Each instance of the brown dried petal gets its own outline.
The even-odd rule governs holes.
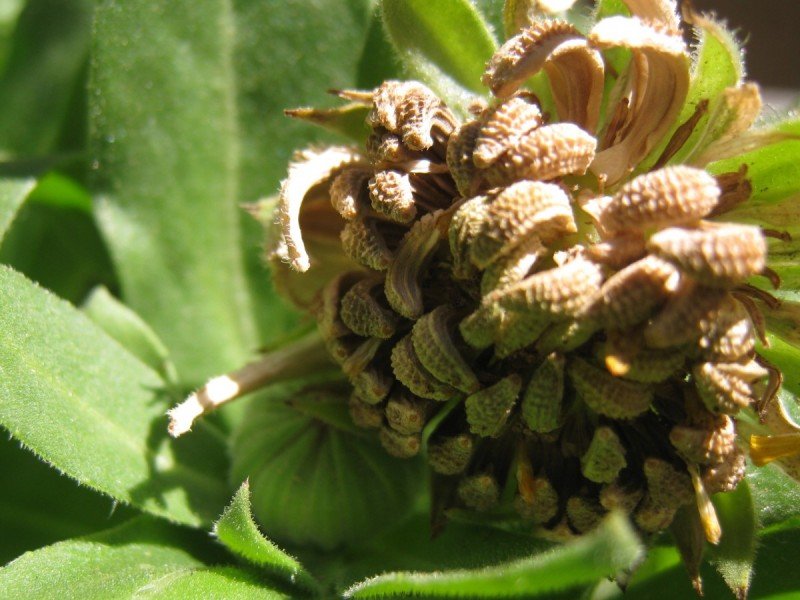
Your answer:
[[[495,384],[472,394],[466,399],[465,404],[467,419],[472,433],[485,437],[493,437],[499,434],[506,422],[518,398],[522,383],[521,377],[515,373],[504,378]]]
[[[637,416],[648,410],[653,398],[653,388],[647,385],[620,379],[613,376],[603,369],[594,366],[580,358],[574,357],[567,368],[567,372],[577,393],[592,410],[600,414],[616,419],[629,419]]]
[[[372,206],[377,212],[384,215],[394,222],[405,224],[411,222],[417,214],[416,204],[410,180],[408,174],[394,170],[377,171],[369,182],[369,194]]]
[[[505,152],[515,146],[520,136],[542,125],[542,115],[538,107],[520,96],[514,96],[496,105],[485,114],[481,116],[481,126],[476,140],[472,158],[477,168],[486,168]]]

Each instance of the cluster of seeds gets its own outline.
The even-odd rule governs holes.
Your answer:
[[[710,541],[720,537],[708,495],[734,489],[744,474],[745,458],[736,441],[735,415],[743,408],[760,406],[774,390],[777,376],[754,351],[762,320],[753,298],[764,299],[746,280],[765,272],[766,243],[759,227],[709,221],[748,196],[746,172],[713,176],[693,166],[667,166],[623,180],[604,193],[609,177],[589,173],[599,151],[594,131],[598,115],[583,111],[574,122],[550,122],[534,96],[517,88],[526,78],[513,65],[542,32],[532,27],[510,43],[512,58],[494,58],[486,75],[498,98],[493,104],[475,106],[470,119],[462,123],[433,92],[418,82],[387,81],[372,92],[341,92],[345,98],[368,105],[371,131],[364,154],[348,149],[328,149],[335,159],[307,187],[322,185],[342,221],[341,248],[358,267],[339,273],[322,289],[316,307],[320,332],[331,354],[353,385],[350,412],[356,425],[377,429],[385,450],[405,459],[424,450],[435,475],[436,507],[464,506],[484,512],[510,499],[522,518],[556,535],[580,534],[594,527],[608,510],[623,509],[644,533],[666,529],[679,507],[696,501]],[[300,238],[292,237],[292,175],[284,185],[285,256],[296,265],[307,265]],[[545,33],[574,41],[579,36],[568,26],[548,25]],[[596,60],[589,50],[578,62]]]

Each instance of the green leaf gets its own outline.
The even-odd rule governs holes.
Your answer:
[[[246,217],[238,206],[239,152],[233,55],[235,32],[230,2],[209,0],[200,11],[192,1],[105,0],[97,3],[90,87],[91,137],[99,220],[117,267],[125,302],[152,326],[170,350],[179,372],[187,382],[198,382],[212,374],[240,366],[258,343],[242,255],[240,221]]]
[[[768,332],[767,337],[769,343],[769,347],[760,347],[758,352],[768,360],[776,365],[785,375],[783,385],[784,388],[796,396],[800,395],[800,379],[797,375],[800,364],[800,348],[788,343],[778,336]]]
[[[308,587],[314,587],[313,580],[300,563],[262,535],[253,519],[251,509],[249,482],[244,481],[231,502],[226,508],[219,520],[215,522],[213,530],[218,539],[232,552],[259,566],[263,567],[290,582],[296,582]]]
[[[88,0],[29,0],[17,21],[4,71],[0,77],[0,95],[3,99],[3,109],[0,114],[0,144],[5,153],[26,156],[45,154],[58,147],[63,129],[70,126],[70,121],[81,121],[80,114],[75,111],[74,97],[85,87],[85,65],[89,50],[92,2]]]
[[[194,555],[194,549],[204,543],[203,539],[149,518],[139,518],[112,530],[81,539],[62,542],[24,555],[0,570],[0,587],[6,597],[18,599],[73,598],[212,598],[281,598],[286,597],[266,588],[246,572],[232,567],[208,567]]]
[[[760,525],[766,527],[781,523],[800,516],[800,484],[774,464],[761,467],[749,467],[746,475],[757,512]]]
[[[133,311],[118,300],[104,286],[99,286],[91,292],[82,307],[83,312],[106,333],[142,362],[157,372],[166,383],[175,384],[177,380],[177,374],[164,345],[148,325]]]
[[[0,181],[0,241],[1,241],[23,203],[35,185],[35,180],[31,179],[4,179]]]
[[[4,564],[22,553],[66,538],[89,534],[118,524],[124,519],[129,518],[135,511],[116,505],[115,501],[85,488],[81,488],[72,480],[59,474],[19,446],[17,442],[4,436],[0,441],[0,487],[3,491],[0,501],[0,531],[4,532],[0,538],[0,564]]]
[[[420,461],[392,458],[377,442],[377,436],[369,432],[359,435],[342,431],[294,410],[285,403],[306,391],[308,383],[278,385],[251,399],[243,420],[234,434],[232,448],[232,480],[239,481],[249,478],[254,514],[268,536],[283,543],[309,544],[327,549],[373,536],[402,520],[410,512],[423,480]],[[340,393],[341,403],[346,404],[349,393],[337,386],[333,389]]]
[[[78,311],[4,266],[0,268],[0,361],[3,376],[0,380],[0,422],[11,434],[51,464],[83,484],[151,513],[194,526],[210,522],[219,512],[227,500],[225,449],[221,441],[199,430],[185,440],[173,441],[167,438],[165,412],[170,399],[163,397],[163,383],[157,374],[112,340]]]
[[[480,81],[486,64],[496,49],[496,43],[488,27],[474,6],[466,0],[435,1],[425,0],[382,0],[380,4],[384,23],[388,34],[408,74],[428,85],[457,113],[466,114],[466,108],[473,94],[485,95],[487,91]]]
[[[551,552],[485,569],[427,573],[392,573],[375,577],[352,587],[344,593],[347,598],[381,598],[395,596],[423,595],[427,597],[535,597],[561,590],[573,589],[590,584],[630,567],[642,555],[643,547],[623,515],[611,515],[596,531]]]
[[[740,482],[735,491],[714,495],[713,501],[722,530],[722,537],[718,545],[709,547],[709,559],[736,597],[746,597],[751,581],[756,553],[756,537],[758,526],[755,509],[747,480]]]

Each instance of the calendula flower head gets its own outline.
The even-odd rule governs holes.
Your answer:
[[[449,507],[501,512],[507,504],[539,534],[560,539],[588,532],[611,510],[624,510],[644,535],[668,529],[679,510],[689,510],[708,542],[717,543],[721,532],[709,495],[734,490],[746,472],[740,414],[775,415],[772,400],[781,384],[781,372],[758,353],[757,341],[766,343],[762,308],[778,302],[753,282],[780,283],[767,264],[767,237],[786,237],[773,230],[728,220],[729,213],[746,205],[753,192],[746,162],[721,173],[706,166],[775,141],[779,135],[751,129],[762,108],[757,85],[740,80],[716,90],[705,85],[696,47],[688,47],[672,0],[623,0],[629,14],[597,19],[584,35],[570,23],[543,15],[530,19],[530,3],[507,3],[506,17],[519,29],[488,61],[482,81],[492,96],[476,99],[462,115],[420,81],[386,81],[374,89],[337,91],[349,103],[340,109],[288,111],[291,116],[324,123],[363,112],[370,132],[364,146],[317,147],[297,152],[282,185],[270,247],[276,286],[296,303],[314,313],[327,350],[351,384],[349,407],[354,424],[376,431],[386,452],[406,459],[423,452],[433,474],[435,527]],[[797,451],[799,433],[782,430],[783,436],[753,438],[760,463]],[[731,44],[724,29],[707,18],[689,12],[686,17],[708,43]]]

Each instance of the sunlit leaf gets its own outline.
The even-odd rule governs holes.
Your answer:
[[[29,179],[4,179],[0,181],[0,240],[2,240],[5,234],[22,204],[25,200],[35,184],[35,180]]]

